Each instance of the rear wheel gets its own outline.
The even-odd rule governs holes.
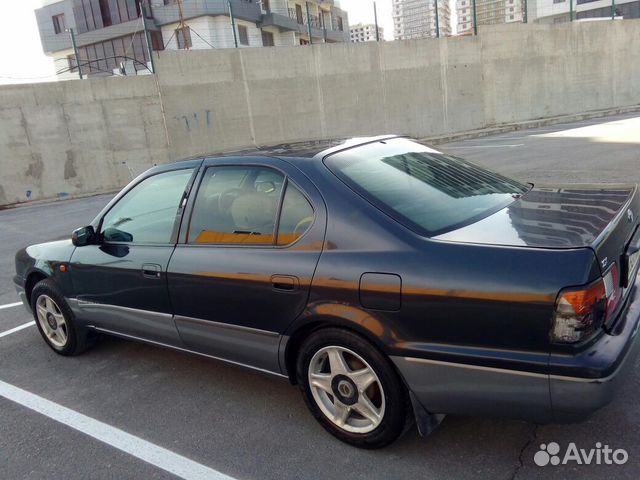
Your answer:
[[[403,433],[410,410],[408,395],[404,386],[386,357],[359,335],[346,330],[330,328],[318,331],[310,336],[300,347],[296,371],[297,379],[308,407],[325,429],[344,442],[363,448],[379,448],[390,444]]]
[[[58,354],[69,356],[81,353],[93,344],[93,339],[87,329],[78,325],[70,308],[54,282],[48,278],[36,284],[31,295],[31,304],[37,327],[46,343]]]

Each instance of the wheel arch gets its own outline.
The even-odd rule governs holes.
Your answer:
[[[304,341],[315,332],[329,328],[337,328],[351,331],[366,340],[386,357],[392,369],[396,372],[401,383],[405,387],[409,401],[410,414],[416,423],[419,434],[424,437],[430,434],[442,422],[444,414],[435,414],[427,410],[417,398],[406,379],[395,363],[391,360],[388,346],[385,341],[386,336],[393,336],[393,332],[385,331],[386,335],[382,335],[378,329],[372,330],[369,323],[362,323],[353,321],[353,316],[311,315],[303,315],[294,325],[286,337],[287,341],[280,349],[280,360],[283,372],[288,378],[292,385],[297,384],[296,373],[296,363],[299,350]]]
[[[34,288],[37,283],[45,279],[49,278],[49,275],[45,274],[42,270],[33,270],[27,275],[25,283],[25,293],[27,301],[31,306],[31,295]]]
[[[329,328],[338,328],[350,331],[362,337],[388,358],[389,353],[388,347],[385,343],[386,332],[380,329],[381,322],[373,318],[370,313],[357,309],[358,314],[354,316],[354,308],[342,306],[347,311],[342,315],[313,313],[309,312],[301,317],[294,323],[285,336],[286,342],[280,346],[280,361],[283,373],[288,377],[291,384],[297,384],[295,366],[300,346],[310,335],[319,330]]]

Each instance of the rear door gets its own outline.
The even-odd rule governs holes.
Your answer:
[[[271,371],[279,372],[278,347],[281,335],[287,327],[305,308],[312,279],[323,245],[326,217],[324,202],[312,183],[296,168],[284,161],[271,158],[242,159],[223,158],[207,160],[197,182],[199,190],[190,199],[188,224],[182,228],[181,239],[171,259],[168,270],[170,298],[176,315],[175,322],[181,337],[190,349],[250,366]]]
[[[166,270],[177,239],[177,231],[187,193],[194,179],[197,168],[191,162],[182,168],[157,173],[142,180],[123,195],[102,217],[98,226],[100,243],[76,248],[71,259],[71,271],[76,297],[75,301],[80,318],[100,329],[178,346],[180,342],[172,317],[172,311],[168,296]]]

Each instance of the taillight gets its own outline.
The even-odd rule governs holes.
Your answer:
[[[603,326],[606,320],[613,315],[619,303],[621,294],[618,270],[615,263],[602,278],[587,286],[562,290],[557,299],[551,338],[553,342],[564,343],[575,343],[587,338]]]

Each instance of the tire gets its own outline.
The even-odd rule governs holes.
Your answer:
[[[386,356],[362,337],[350,331],[336,328],[328,328],[314,332],[304,341],[299,350],[296,365],[297,380],[307,405],[314,416],[327,431],[342,441],[360,448],[375,449],[389,445],[402,435],[410,421],[411,409],[409,395],[402,381]],[[345,361],[341,366],[340,357]]]
[[[50,279],[44,279],[36,284],[31,295],[31,306],[37,328],[48,346],[57,353],[64,356],[73,356],[81,353],[94,344],[94,337],[86,328],[79,326],[69,306],[54,281]]]

